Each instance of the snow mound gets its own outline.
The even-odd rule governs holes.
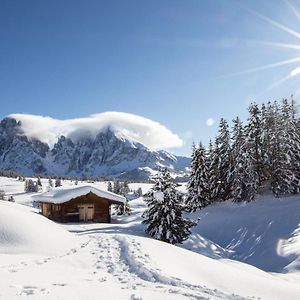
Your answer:
[[[13,203],[0,201],[0,254],[19,254],[24,253],[49,254],[58,254],[76,246],[76,237],[58,225],[38,214],[32,211],[27,207]]]
[[[209,206],[202,210],[193,214],[191,219],[198,219],[198,225],[192,229],[193,234],[188,241],[198,234],[206,240],[210,240],[222,248],[227,250],[227,257],[253,265],[265,271],[272,272],[282,272],[300,270],[300,218],[299,214],[300,206],[299,196],[288,197],[284,198],[275,198],[272,196],[261,196],[251,203],[247,203],[236,204],[228,201],[223,203],[219,203]],[[201,253],[201,243],[199,249],[197,249],[197,243],[191,250]]]

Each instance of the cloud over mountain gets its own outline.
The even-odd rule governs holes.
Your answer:
[[[158,149],[180,147],[183,145],[183,141],[179,137],[179,136],[163,125],[155,121],[137,115],[120,112],[106,112],[102,113],[94,114],[84,118],[69,119],[63,120],[55,119],[47,116],[43,116],[26,114],[12,114],[8,116],[14,118],[18,121],[21,121],[23,130],[28,137],[37,138],[51,145],[56,141],[59,136],[63,135],[74,140],[84,135],[96,136],[100,132],[109,127],[119,135],[134,141],[139,142],[152,149]]]

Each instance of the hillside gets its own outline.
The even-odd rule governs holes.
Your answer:
[[[244,204],[222,203],[213,205],[193,215],[198,224],[193,230],[191,237],[180,247],[171,245],[145,237],[144,227],[141,223],[141,215],[145,208],[145,202],[140,198],[130,202],[133,212],[129,217],[114,217],[113,224],[67,224],[62,226],[51,222],[35,214],[30,206],[23,206],[13,203],[1,203],[1,211],[6,215],[15,210],[22,215],[23,220],[30,219],[33,223],[23,222],[22,231],[30,233],[36,228],[37,232],[46,230],[50,234],[68,235],[68,231],[72,233],[75,243],[66,248],[58,243],[59,252],[47,253],[41,250],[38,254],[35,247],[25,250],[17,244],[11,249],[19,249],[10,253],[0,254],[0,276],[6,280],[0,282],[0,298],[17,299],[21,296],[29,295],[34,299],[40,299],[43,295],[50,299],[82,298],[95,299],[95,295],[105,294],[106,299],[243,299],[247,298],[274,299],[297,299],[300,292],[299,282],[300,278],[299,267],[300,248],[299,237],[299,218],[296,213],[300,207],[299,197],[276,199],[269,197],[263,197],[255,202]],[[22,202],[31,205],[31,194],[22,194],[22,184],[14,179],[0,178],[1,186],[14,195],[17,202]],[[11,236],[15,227],[1,226],[2,236]],[[43,241],[42,235],[36,234],[36,244]],[[96,183],[95,186],[104,188],[107,183]],[[150,184],[143,184],[142,188],[144,192],[149,188]],[[63,185],[72,185],[70,181],[65,181]],[[131,184],[131,188],[135,188],[140,184]]]

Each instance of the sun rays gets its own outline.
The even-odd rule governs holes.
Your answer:
[[[249,12],[260,19],[277,29],[279,29],[293,37],[299,38],[299,43],[286,43],[279,41],[268,41],[248,40],[250,43],[268,47],[283,48],[295,50],[298,55],[285,59],[271,63],[255,67],[237,72],[229,75],[230,76],[242,75],[281,67],[282,66],[299,64],[291,67],[290,71],[286,73],[283,77],[271,83],[266,88],[261,94],[271,90],[281,85],[291,79],[300,76],[300,32],[281,23],[277,21],[254,10],[248,9]],[[284,0],[287,6],[296,18],[300,21],[300,12],[289,0]],[[299,89],[293,93],[295,97],[300,95],[300,83],[299,85]],[[299,53],[296,51],[299,50]]]

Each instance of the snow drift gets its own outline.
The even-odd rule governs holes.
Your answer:
[[[75,246],[77,238],[58,225],[32,211],[27,207],[18,204],[0,201],[0,254],[19,254],[24,253],[47,254],[57,254],[67,250]]]
[[[193,214],[192,219],[198,220],[198,226],[192,229],[193,233],[189,240],[190,243],[197,234],[212,241],[226,250],[227,257],[250,264],[269,272],[282,272],[300,269],[300,215],[299,217],[300,205],[299,196],[295,196],[282,198],[275,198],[271,196],[258,196],[255,202],[236,204],[229,201],[221,203],[217,203]],[[197,247],[191,248],[192,250],[198,252]]]

